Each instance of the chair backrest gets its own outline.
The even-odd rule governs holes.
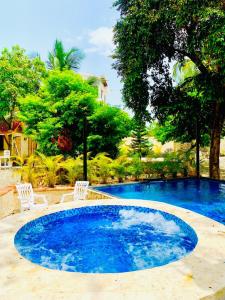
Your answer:
[[[34,201],[34,197],[32,185],[30,183],[26,183],[24,184],[17,184],[16,187],[18,193],[18,197],[21,203],[21,206],[26,206],[32,204]]]
[[[88,192],[89,181],[76,181],[74,189],[74,200],[85,200]]]
[[[3,154],[4,156],[4,158],[10,158],[10,150],[4,150]]]

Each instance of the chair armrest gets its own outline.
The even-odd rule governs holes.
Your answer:
[[[38,194],[34,194],[34,197],[38,198],[42,198],[44,203],[47,204],[48,204],[48,203],[47,199],[45,195]]]
[[[60,203],[64,202],[65,198],[65,197],[69,196],[73,196],[74,193],[73,192],[71,193],[63,194],[61,198]]]

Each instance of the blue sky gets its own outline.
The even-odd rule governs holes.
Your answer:
[[[0,21],[0,48],[7,47],[18,44],[29,52],[36,52],[40,53],[43,60],[46,60],[48,52],[52,49],[55,39],[57,38],[62,40],[66,48],[75,47],[82,49],[85,54],[85,58],[82,63],[80,72],[106,76],[109,83],[109,89],[108,102],[115,105],[122,104],[121,97],[121,84],[116,72],[111,68],[112,60],[109,56],[113,49],[112,38],[112,28],[116,22],[118,14],[112,6],[114,0],[16,0],[9,0],[1,2]]]

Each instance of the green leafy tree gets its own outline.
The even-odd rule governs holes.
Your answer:
[[[76,48],[72,48],[67,51],[64,48],[62,41],[56,40],[55,42],[53,51],[49,53],[48,58],[47,64],[50,70],[51,69],[60,70],[60,71],[67,70],[71,70],[69,69],[75,70],[79,69],[81,60],[83,59],[83,56],[80,50]]]
[[[97,101],[97,89],[91,85],[79,75],[71,71],[51,71],[48,77],[44,81],[40,90],[36,95],[30,95],[20,100],[20,119],[26,124],[25,133],[34,139],[38,143],[40,151],[48,155],[55,155],[60,154],[76,156],[80,155],[83,150],[83,140],[84,112],[87,116],[88,124],[88,149],[94,157],[98,153],[104,151],[108,151],[112,157],[117,151],[117,146],[123,137],[129,134],[129,119],[128,115],[120,110],[101,103]]]
[[[12,123],[15,118],[16,114],[18,110],[19,98],[25,96],[30,93],[36,93],[39,89],[42,77],[46,76],[46,70],[43,62],[38,57],[31,59],[25,54],[25,50],[20,48],[19,46],[13,46],[11,50],[7,49],[3,49],[0,55],[0,119],[3,119],[8,125],[9,129],[13,128],[12,127]]]
[[[125,101],[129,107],[142,117],[148,117],[147,108],[151,103],[152,110],[158,118],[167,113],[165,107],[171,107],[172,100],[176,99],[178,106],[176,117],[182,113],[183,117],[200,115],[207,116],[206,121],[210,131],[211,140],[210,153],[210,177],[219,179],[219,165],[220,139],[225,117],[225,51],[224,45],[225,29],[224,25],[225,19],[224,2],[219,0],[212,1],[178,0],[173,1],[169,0],[151,0],[135,1],[117,0],[115,4],[122,15],[115,28],[115,40],[117,47],[114,56],[116,60],[115,67],[121,76],[124,83],[123,93]],[[191,88],[195,87],[190,98],[188,80],[182,87],[189,90],[189,95],[184,90],[175,88],[171,74],[171,62],[176,61],[181,64],[187,58],[194,64],[199,74],[191,74],[194,83]],[[190,106],[189,102],[185,103],[184,98],[191,101],[198,100]]]
[[[149,152],[152,146],[148,139],[147,134],[147,130],[144,122],[138,121],[140,122],[135,122],[134,130],[132,132],[132,142],[131,146],[135,153],[141,158],[142,156],[146,156]]]
[[[77,155],[82,151],[83,133],[83,129],[84,109],[88,115],[92,114],[98,104],[96,100],[97,96],[97,92],[95,88],[89,85],[80,75],[76,74],[72,71],[52,71],[43,83],[39,92],[35,95],[30,95],[20,100],[20,118],[26,125],[25,132],[36,141],[38,142],[40,151],[48,155],[55,155],[61,153],[69,153],[73,155]]]
[[[120,109],[115,107],[112,107],[106,104],[101,104],[95,111],[93,115],[89,117],[90,129],[90,134],[88,139],[89,149],[92,153],[92,155],[96,155],[98,153],[105,152],[109,154],[114,159],[118,154],[118,147],[121,140],[129,135],[131,128],[131,120],[128,114]]]

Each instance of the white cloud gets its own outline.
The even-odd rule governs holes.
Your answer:
[[[114,47],[113,40],[113,28],[109,27],[100,27],[95,30],[89,33],[89,43],[91,46],[84,51],[88,53],[92,53],[96,52],[101,54],[102,55],[108,56],[113,53],[112,52],[115,46]]]

